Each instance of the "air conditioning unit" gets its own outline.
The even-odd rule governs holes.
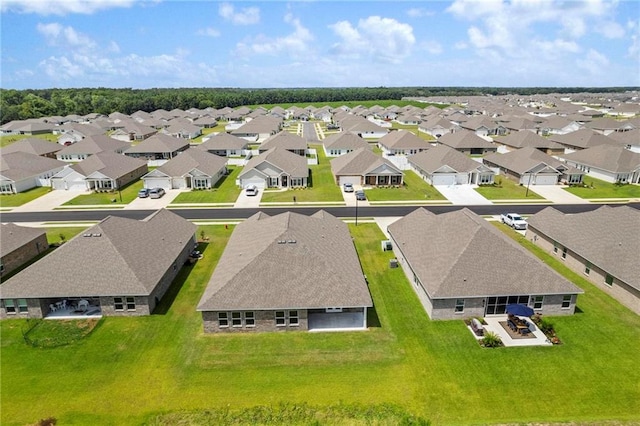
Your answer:
[[[392,249],[392,245],[390,240],[382,240],[381,243],[382,251],[391,251]]]
[[[398,266],[398,260],[394,258],[389,260],[389,264],[390,268],[397,268]]]

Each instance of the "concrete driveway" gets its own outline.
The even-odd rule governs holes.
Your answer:
[[[233,208],[258,208],[260,205],[262,195],[264,190],[263,188],[259,188],[256,195],[251,196],[247,196],[245,188],[242,190],[235,203]]]
[[[165,195],[160,198],[154,199],[149,197],[143,198],[137,198],[125,206],[124,209],[139,210],[154,210],[167,207],[179,194],[186,190],[174,189],[166,190]]]
[[[437,190],[454,205],[489,205],[493,203],[488,200],[473,189],[478,186],[466,184],[462,184],[460,185],[433,185]]]
[[[20,206],[16,207],[11,210],[13,212],[35,212],[52,210],[80,195],[90,193],[86,191],[52,190],[52,191],[29,202]]]
[[[585,204],[587,201],[563,189],[567,187],[563,185],[533,185],[529,188],[539,195],[554,203],[561,204]]]

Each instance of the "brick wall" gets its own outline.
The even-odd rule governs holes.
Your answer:
[[[4,271],[0,273],[0,276],[4,276],[32,259],[49,248],[46,234],[43,230],[42,234],[10,253],[9,253],[2,257],[2,264],[4,267]]]
[[[218,311],[202,311],[204,333],[228,333],[251,332],[275,332],[298,331],[308,331],[308,314],[307,310],[298,309],[298,326],[289,325],[281,326],[276,326],[275,315],[275,311],[249,311],[254,312],[255,322],[255,326],[247,326],[244,319],[245,311],[241,311],[243,320],[241,326],[233,326],[231,319],[231,311],[227,311],[229,325],[226,327],[220,327],[218,323]]]

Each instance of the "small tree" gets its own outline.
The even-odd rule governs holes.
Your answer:
[[[65,234],[61,233],[60,232],[59,238],[60,236],[60,244],[64,244],[66,242],[66,238]]]

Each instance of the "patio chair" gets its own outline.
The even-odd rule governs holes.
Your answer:
[[[57,308],[54,304],[50,304],[49,307],[51,312],[55,312],[57,309]]]

